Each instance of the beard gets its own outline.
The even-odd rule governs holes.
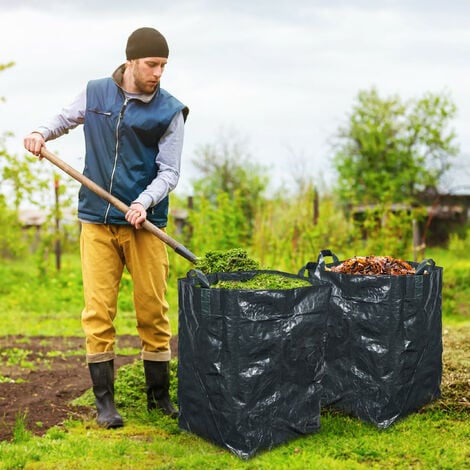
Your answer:
[[[150,94],[154,93],[157,88],[159,84],[159,82],[158,81],[154,79],[150,80],[145,80],[140,73],[139,70],[134,70],[134,83],[137,89],[142,93],[146,94]]]

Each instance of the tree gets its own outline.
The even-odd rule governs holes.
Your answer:
[[[437,188],[440,180],[449,167],[451,158],[458,153],[454,131],[447,127],[456,114],[456,107],[448,95],[427,93],[419,99],[414,99],[404,102],[396,95],[382,99],[373,87],[370,91],[360,91],[346,127],[340,128],[335,139],[333,163],[338,176],[338,190],[340,198],[346,205],[368,204],[412,203],[416,201],[419,192],[427,188]]]
[[[5,191],[4,196],[13,201],[12,206],[18,214],[20,204],[24,202],[39,206],[44,202],[43,197],[37,196],[50,188],[51,177],[50,173],[42,171],[41,164],[36,157],[29,155],[18,156],[9,152],[6,148],[4,137],[0,137],[0,173],[2,180],[2,192]]]
[[[265,168],[253,162],[251,157],[240,140],[233,134],[229,137],[222,135],[217,142],[204,145],[197,149],[196,154],[197,158],[191,161],[203,176],[193,182],[195,196],[200,195],[216,206],[221,194],[227,194],[230,200],[236,200],[241,210],[248,228],[248,232],[251,232],[256,210],[261,200],[268,183],[268,179]]]
[[[0,257],[21,256],[24,238],[20,222],[20,206],[24,205],[50,211],[47,224],[55,217],[59,218],[58,208],[54,206],[53,195],[51,191],[51,186],[56,177],[51,167],[39,161],[37,157],[27,154],[19,156],[10,152],[7,147],[7,139],[14,137],[11,132],[3,131],[0,135],[0,176],[2,183],[0,187],[0,221],[3,228],[0,234]],[[72,185],[68,184],[56,189],[63,195],[61,202],[61,208],[70,206],[71,198],[66,192],[66,188]],[[52,243],[49,230],[43,231],[41,243],[48,244]],[[5,65],[0,64],[0,73],[15,64],[11,62]],[[0,101],[4,101],[5,97],[0,97]]]

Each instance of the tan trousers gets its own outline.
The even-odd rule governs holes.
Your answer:
[[[137,323],[137,328],[141,341],[143,359],[157,361],[168,361],[171,357],[170,344],[171,330],[167,315],[168,304],[165,298],[167,288],[168,270],[168,256],[166,245],[154,235],[144,229],[139,230],[127,225],[104,225],[83,223],[80,240],[85,308],[82,313],[82,326],[86,336],[86,358],[88,363],[109,361],[114,358],[115,330],[113,322],[116,315],[119,286],[124,267],[128,269],[133,281],[133,297]]]

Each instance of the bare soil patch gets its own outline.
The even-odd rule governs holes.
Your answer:
[[[85,358],[84,337],[44,337],[8,336],[0,338],[0,441],[12,439],[15,422],[19,414],[26,413],[26,428],[37,435],[42,435],[51,427],[59,425],[69,418],[79,419],[92,416],[96,413],[93,408],[72,406],[70,402],[81,395],[92,386]],[[136,336],[119,336],[119,349],[130,348],[140,349],[140,339]],[[118,355],[115,361],[115,368],[131,363],[140,358],[140,354]],[[177,337],[173,337],[171,346],[174,355],[177,351]]]

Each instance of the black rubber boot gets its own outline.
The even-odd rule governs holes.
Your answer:
[[[178,412],[172,403],[169,394],[170,377],[169,368],[169,362],[160,362],[144,360],[144,368],[146,381],[147,403],[147,407],[149,411],[157,408],[161,410],[164,414],[174,418],[178,417]]]
[[[123,420],[116,408],[114,402],[114,360],[104,362],[88,364],[93,385],[93,390],[95,397],[96,406],[98,414],[97,421],[100,426],[106,428],[117,428],[123,426]]]

